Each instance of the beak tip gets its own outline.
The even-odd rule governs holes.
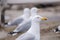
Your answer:
[[[43,17],[42,20],[47,20],[47,18],[45,17]]]

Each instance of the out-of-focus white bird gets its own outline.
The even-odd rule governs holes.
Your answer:
[[[30,29],[25,33],[21,35],[17,38],[15,39],[18,40],[40,40],[40,21],[43,20],[47,20],[47,18],[46,17],[42,17],[38,15],[36,15],[36,16],[32,18],[31,25]]]
[[[16,18],[11,21],[8,22],[7,26],[17,25],[27,20],[30,16],[30,9],[29,8],[25,8],[23,12],[23,15]]]
[[[59,33],[60,33],[60,26],[58,26],[55,30],[54,28],[54,32]]]
[[[18,25],[18,27],[12,32],[9,33],[12,34],[14,36],[15,34],[16,36],[18,32],[26,32],[31,26],[31,21],[34,16],[38,14],[37,13],[38,9],[36,7],[32,7],[31,10],[31,17],[28,19],[26,19],[28,20]]]

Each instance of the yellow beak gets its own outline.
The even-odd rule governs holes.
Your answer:
[[[42,17],[41,20],[47,20],[47,18],[46,17]]]

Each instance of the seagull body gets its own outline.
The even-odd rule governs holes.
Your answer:
[[[42,20],[46,20],[46,18],[44,18],[38,15],[37,15],[34,17],[33,18],[31,22],[31,26],[29,30],[28,31],[17,38],[15,39],[18,40],[40,40],[40,21]]]
[[[60,26],[58,26],[55,30],[54,28],[54,32],[59,33],[60,33]]]
[[[17,33],[12,33],[13,37],[15,34],[16,36],[18,32],[26,32],[31,26],[31,21],[34,16],[38,14],[37,13],[38,9],[36,7],[32,7],[34,8],[31,8],[31,17],[28,19],[26,19],[28,20],[18,25],[18,27],[12,32],[16,32]]]
[[[29,8],[25,8],[23,12],[24,14],[23,15],[16,18],[11,21],[9,21],[7,25],[9,25],[7,26],[17,25],[25,21],[29,18],[30,14],[30,9]]]

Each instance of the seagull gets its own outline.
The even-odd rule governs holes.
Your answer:
[[[18,25],[18,27],[14,30],[13,31],[13,32],[8,33],[14,36],[18,34],[16,33],[22,32],[26,32],[31,26],[31,21],[34,16],[38,14],[37,13],[38,9],[36,7],[32,7],[31,10],[31,15],[29,19],[26,19],[28,20]]]
[[[30,16],[30,9],[29,8],[25,8],[23,12],[23,15],[16,18],[11,21],[9,21],[7,25],[10,26],[17,25],[27,20]]]
[[[14,40],[40,40],[40,21],[43,20],[47,20],[47,18],[46,17],[42,17],[38,15],[37,15],[33,17],[31,22],[31,26],[29,30],[23,34],[21,35],[17,38]]]
[[[59,33],[60,33],[60,26],[58,26],[55,30],[54,28],[54,32]]]

